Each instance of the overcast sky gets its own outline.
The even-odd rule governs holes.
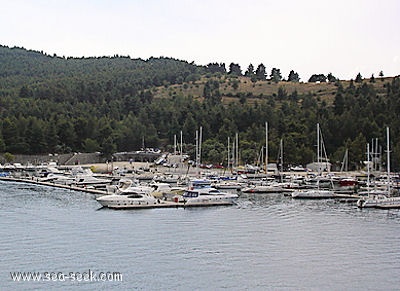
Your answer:
[[[250,63],[257,67],[261,62],[265,65],[269,74],[273,67],[279,68],[285,78],[292,69],[299,73],[302,81],[306,81],[314,73],[332,74],[341,79],[354,79],[359,71],[363,77],[377,76],[382,69],[385,76],[400,75],[400,0],[338,0],[334,1],[314,0],[108,0],[0,0],[0,45],[17,46],[66,57],[128,55],[132,58],[171,57],[203,65],[213,62],[224,63],[228,69],[230,63],[239,63],[244,73]]]

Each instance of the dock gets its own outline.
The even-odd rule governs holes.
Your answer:
[[[183,202],[178,202],[159,199],[158,203],[152,204],[140,204],[124,205],[109,207],[105,207],[103,208],[118,209],[139,209],[162,208],[186,208],[199,207],[220,206],[225,206],[233,204],[227,204],[215,203],[217,204],[209,203],[204,203],[192,204],[188,205]],[[40,181],[34,178],[30,179],[17,178],[13,177],[0,177],[0,181],[5,181],[25,183],[52,187],[59,188],[88,193],[100,196],[107,195],[111,195],[112,193],[88,187],[80,187],[71,185],[67,185]]]
[[[80,187],[72,185],[60,184],[53,183],[49,182],[40,181],[40,180],[34,178],[28,179],[19,178],[11,177],[0,177],[1,182],[2,181],[6,181],[17,182],[27,183],[45,186],[49,186],[51,187],[67,189],[71,190],[84,192],[97,195],[104,195],[111,194],[106,191],[104,191],[88,187]]]

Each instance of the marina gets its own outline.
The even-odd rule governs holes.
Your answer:
[[[36,167],[30,164],[25,166],[20,163],[8,164],[0,167],[5,171],[0,173],[0,178],[63,188],[102,195],[95,200],[104,207],[115,209],[134,209],[234,205],[238,197],[243,193],[262,194],[281,194],[297,199],[339,199],[345,202],[356,202],[357,207],[400,208],[399,182],[400,176],[390,172],[390,150],[389,127],[386,127],[386,162],[387,172],[374,170],[374,179],[371,179],[371,169],[382,168],[381,154],[371,154],[367,143],[367,159],[364,163],[367,171],[343,172],[347,150],[340,173],[331,171],[332,165],[329,161],[319,123],[317,123],[317,141],[316,162],[309,163],[306,168],[298,166],[303,171],[283,172],[283,144],[281,139],[279,157],[281,170],[278,169],[278,164],[268,162],[268,122],[265,122],[265,158],[259,157],[263,164],[239,166],[238,146],[231,157],[228,149],[227,170],[222,164],[201,164],[201,153],[202,126],[196,133],[196,161],[188,160],[190,156],[181,152],[177,154],[175,136],[174,154],[167,152],[163,153],[158,149],[145,149],[156,159],[136,169],[132,159],[121,168],[113,163],[114,157],[111,158],[111,170],[107,161],[106,170],[95,174],[92,169],[104,168],[104,165],[77,165],[62,169],[54,162]],[[370,162],[371,155],[380,157]],[[238,135],[234,144],[238,145]],[[366,176],[366,183],[361,178]],[[182,138],[180,148],[183,149]]]
[[[79,166],[81,165],[64,170],[53,170],[43,175],[43,168],[39,171],[12,171],[0,176],[0,180],[34,184],[83,192],[93,194],[101,206],[117,209],[169,208],[180,207],[209,206],[234,205],[237,197],[245,194],[266,195],[274,195],[278,194],[296,199],[335,199],[343,202],[354,203],[365,200],[379,189],[370,181],[365,185],[364,174],[359,172],[331,173],[324,178],[321,173],[304,172],[288,173],[283,173],[279,176],[271,175],[267,177],[261,175],[248,177],[243,174],[239,176],[229,175],[225,172],[212,170],[198,172],[195,167],[190,173],[180,173],[178,168],[173,174],[169,173],[170,169],[159,167],[151,171],[126,173],[122,175],[117,172],[100,174],[91,172],[91,168],[101,168],[101,165],[93,165]],[[399,179],[392,173],[391,181],[392,197],[390,201],[398,199]],[[177,178],[168,182],[161,177],[171,177],[172,175]],[[197,203],[192,203],[194,196],[199,196]],[[127,163],[120,167],[127,168]],[[200,192],[192,189],[202,189]],[[107,204],[105,201],[115,201]],[[235,196],[230,198],[232,192]],[[206,194],[204,189],[209,190]],[[125,188],[131,190],[127,192]]]

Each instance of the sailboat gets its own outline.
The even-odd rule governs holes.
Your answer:
[[[387,126],[386,130],[387,134],[387,189],[378,194],[369,192],[367,198],[362,198],[357,201],[357,206],[360,208],[400,208],[400,197],[391,197],[390,176],[390,149],[389,140],[390,142],[389,133],[389,129]]]
[[[320,185],[318,180],[317,183],[317,188],[313,189],[302,189],[292,192],[292,198],[314,199],[318,199],[333,198],[336,196],[333,190],[324,189],[320,189]],[[318,178],[321,178],[321,152],[323,151],[324,147],[323,141],[320,128],[319,123],[317,123],[317,160],[318,174]],[[323,146],[320,148],[321,144]],[[326,161],[326,156],[325,159]]]

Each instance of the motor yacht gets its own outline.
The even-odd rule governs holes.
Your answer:
[[[102,196],[96,199],[103,207],[118,209],[137,208],[146,208],[151,207],[161,202],[148,192],[144,190],[140,190],[140,188],[136,187],[132,187],[126,186],[128,187],[119,187],[116,193]]]
[[[393,208],[400,208],[400,197],[389,197],[386,195],[379,194],[377,195],[371,195],[368,197],[359,199],[357,202],[357,206],[360,208],[386,208],[384,209]]]
[[[217,189],[210,187],[206,188],[188,189],[183,194],[181,200],[185,206],[204,206],[227,205],[231,205],[235,202],[239,195],[232,193],[222,192]]]

